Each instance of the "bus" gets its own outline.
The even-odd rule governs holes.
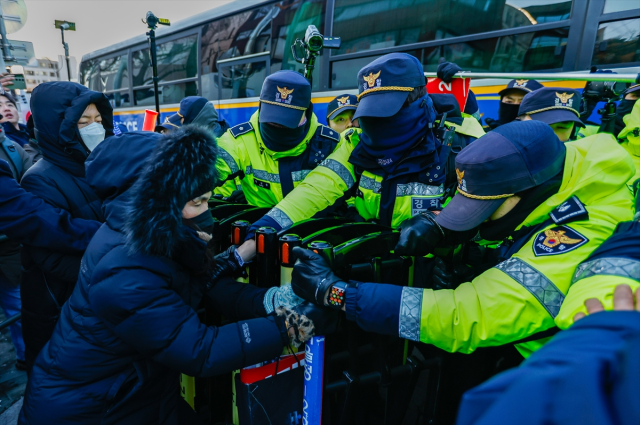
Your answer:
[[[356,75],[359,69],[376,58],[392,52],[405,52],[419,58],[426,72],[435,71],[441,58],[456,63],[466,71],[493,72],[561,72],[586,71],[595,66],[627,73],[640,71],[640,2],[636,0],[282,0],[278,1],[238,0],[157,30],[159,90],[162,120],[177,111],[181,98],[192,95],[203,96],[212,102],[222,118],[232,126],[247,121],[256,110],[263,81],[269,74],[282,70],[302,71],[303,65],[294,61],[290,46],[298,38],[303,39],[307,25],[315,25],[323,34],[342,37],[340,49],[323,51],[317,60],[313,81],[313,108],[319,120],[325,124],[327,103],[341,93],[357,93]],[[105,93],[114,107],[114,121],[131,131],[141,130],[145,109],[153,109],[155,104],[148,41],[142,30],[141,35],[82,56],[78,81],[91,89]],[[497,118],[498,93],[507,80],[472,80],[471,85],[483,116]],[[585,81],[545,81],[544,85],[582,89]]]

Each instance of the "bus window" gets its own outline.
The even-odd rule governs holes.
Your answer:
[[[180,83],[176,84],[166,84],[159,86],[159,96],[160,104],[167,104],[178,103],[185,97],[198,95],[197,82],[193,81],[193,82]],[[134,96],[136,105],[142,106],[155,105],[154,89],[153,86],[134,90]]]
[[[202,95],[209,99],[218,99],[221,93],[223,99],[258,96],[263,82],[267,75],[282,69],[302,70],[302,66],[294,61],[291,55],[290,46],[296,38],[303,38],[308,25],[316,25],[319,29],[323,26],[326,0],[313,0],[301,2],[297,0],[287,0],[237,14],[205,25],[202,30],[201,41]],[[266,69],[267,62],[263,60],[259,62],[245,63],[241,66],[230,66],[229,59],[242,58],[246,56],[259,54],[270,51],[270,67]],[[314,78],[314,87],[319,87],[319,80]],[[218,65],[218,61],[224,61],[224,66]],[[218,87],[220,80],[223,86]]]
[[[333,34],[342,37],[342,47],[333,54],[342,54],[393,47],[409,44],[488,32],[498,30],[536,25],[545,22],[554,22],[570,18],[572,4],[572,0],[546,0],[542,2],[534,0],[518,0],[496,1],[485,0],[467,1],[431,0],[401,0],[392,2],[380,0],[336,0],[334,13]],[[474,19],[464,19],[470,16]]]
[[[611,13],[629,10],[636,9],[640,8],[640,3],[636,0],[605,0],[603,14]]]
[[[220,78],[217,61],[230,59],[269,51],[271,32],[271,22],[272,14],[276,13],[273,6],[266,6],[231,16],[205,25],[202,30],[201,43],[201,56],[203,96],[209,99],[219,99],[218,83]],[[234,84],[237,97],[249,97],[245,89],[248,79],[254,80],[249,86],[255,85],[255,80],[260,79],[258,87],[262,85],[265,75],[250,64],[242,67],[225,67],[225,71],[222,76],[224,98],[231,98]],[[255,89],[251,87],[248,93],[253,93]]]
[[[601,23],[598,28],[592,61],[592,65],[603,65],[627,63],[640,62],[640,19],[623,20],[611,22]]]
[[[555,69],[562,68],[567,40],[569,27],[493,38],[475,40],[464,43],[458,43],[431,48],[429,53],[424,55],[423,63],[425,71],[436,71],[440,57],[448,61],[454,62],[466,70],[475,71],[514,72]]]
[[[100,60],[99,64],[100,76],[99,87],[89,87],[90,89],[98,91],[111,91],[129,88],[129,83],[127,65],[127,61],[128,57],[126,55],[104,60]]]
[[[161,103],[178,103],[184,96],[197,95],[197,33],[188,36],[165,42],[157,45],[158,70],[158,77],[160,83],[193,78],[193,81],[176,84],[162,85],[159,89]],[[146,48],[132,53],[132,76],[136,105],[150,105],[154,103],[153,80],[153,73],[150,63],[149,50]]]
[[[273,18],[273,34],[271,68],[271,73],[281,70],[292,70],[302,72],[304,68],[302,64],[295,62],[291,54],[291,46],[297,38],[303,39],[308,25],[314,25],[323,33],[326,0],[313,0],[301,2],[290,0],[279,3],[275,6],[282,10]],[[314,74],[312,90],[317,91],[320,86],[320,79],[317,69]],[[318,59],[318,63],[321,63],[321,59]],[[321,57],[324,52],[321,52]]]

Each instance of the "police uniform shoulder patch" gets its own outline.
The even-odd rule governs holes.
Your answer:
[[[580,220],[589,220],[588,212],[578,197],[574,195],[553,210],[549,215],[552,220],[558,225]]]
[[[340,138],[340,133],[334,130],[329,127],[322,125],[321,127],[320,134],[325,137],[332,139],[335,141],[339,142]]]
[[[544,256],[562,254],[576,249],[589,241],[587,238],[571,228],[567,226],[557,226],[543,231],[536,235],[533,245],[533,249],[535,256]]]
[[[251,123],[249,122],[244,122],[246,123],[242,123],[230,128],[229,131],[233,136],[235,138],[254,130]]]

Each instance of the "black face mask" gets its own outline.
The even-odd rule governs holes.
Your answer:
[[[485,222],[480,225],[479,233],[481,238],[488,241],[501,241],[508,237],[537,207],[553,195],[557,193],[562,183],[563,173],[562,170],[560,173],[538,186],[526,190],[518,194],[521,198],[517,205],[503,217],[499,219]]]
[[[195,217],[188,219],[183,219],[183,221],[201,231],[210,234],[212,234],[214,223],[210,210],[208,210]]]
[[[268,123],[259,123],[260,134],[266,147],[275,152],[283,152],[291,149],[297,146],[304,138],[307,132],[307,124],[297,128],[279,127],[271,125]]]
[[[617,107],[617,113],[615,121],[615,137],[623,130],[626,125],[623,120],[624,116],[628,115],[632,110],[637,100],[637,99],[630,100],[622,99]]]
[[[500,102],[499,107],[499,121],[500,125],[508,124],[516,119],[518,115],[519,108],[520,104],[512,104]]]

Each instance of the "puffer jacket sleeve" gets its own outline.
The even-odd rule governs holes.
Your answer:
[[[220,327],[208,327],[201,323],[196,314],[169,286],[169,279],[144,268],[110,268],[104,279],[94,281],[99,272],[94,271],[89,297],[89,301],[95,312],[112,330],[119,337],[142,355],[186,374],[204,377],[231,371],[278,356],[285,345],[278,318],[272,317],[246,320]]]
[[[220,279],[207,291],[207,295],[214,305],[217,311],[221,313],[224,317],[230,320],[237,320],[261,317],[265,317],[267,314],[264,305],[264,297],[268,290],[265,288],[259,288],[253,285],[235,281],[231,277],[225,276]]]
[[[32,248],[27,241],[25,249],[29,250],[29,255],[39,269],[58,278],[68,282],[75,282],[77,278],[81,259],[81,255],[60,252],[55,244],[47,248]],[[36,175],[26,174],[21,183],[22,187],[28,191],[40,197],[49,203],[60,208],[69,209],[67,199],[62,195],[61,191],[55,189],[55,183],[47,181]],[[101,224],[96,221],[97,226]]]
[[[0,184],[2,188],[0,196],[0,231],[13,239],[39,247],[53,247],[62,252],[83,252],[99,227],[100,223],[88,220],[78,219],[73,219],[68,212],[51,206],[38,197],[25,191],[21,188],[13,177],[8,164],[4,161],[0,161]]]
[[[463,397],[458,414],[457,425],[490,425],[513,424],[531,425],[554,424],[593,424],[604,425],[623,424],[628,425],[640,423],[640,404],[636,401],[640,388],[640,382],[637,378],[640,374],[640,313],[631,311],[617,311],[595,314],[582,319],[569,329],[560,333],[519,367],[503,373],[466,393]]]
[[[67,282],[75,282],[78,276],[82,255],[78,254],[67,254],[58,252],[43,248],[29,247],[27,248],[29,252],[29,257],[37,266],[41,270],[45,271],[57,278]]]

